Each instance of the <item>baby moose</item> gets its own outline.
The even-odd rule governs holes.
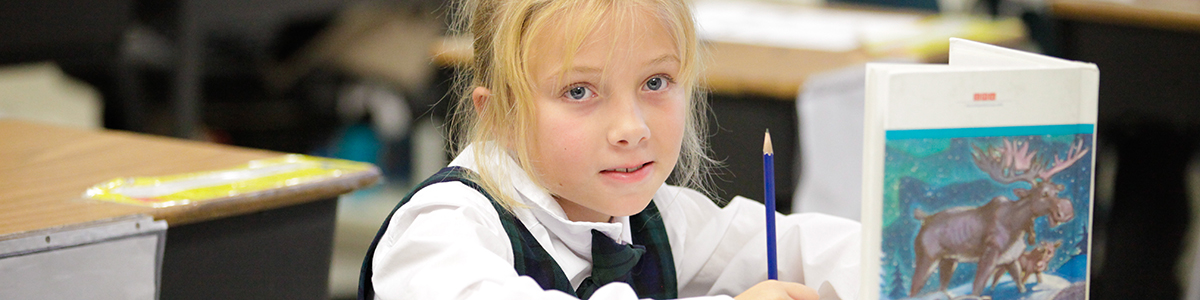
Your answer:
[[[1003,268],[998,268],[994,276],[992,286],[993,290],[1006,271],[1010,274],[1017,286],[1019,292],[1024,293],[1026,289],[1024,285],[1030,275],[1035,274],[1039,284],[1043,282],[1042,273],[1048,269],[1048,265],[1058,247],[1061,246],[1061,241],[1050,242],[1042,241],[1040,245],[1029,251],[1024,252],[1016,261],[1008,264]]]

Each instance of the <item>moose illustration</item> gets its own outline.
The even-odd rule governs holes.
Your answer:
[[[976,207],[952,207],[930,215],[917,208],[912,215],[922,223],[914,242],[915,266],[910,296],[915,296],[921,291],[936,264],[940,277],[940,290],[945,292],[958,262],[977,262],[972,294],[979,297],[998,266],[1022,267],[1014,263],[1025,251],[1026,247],[1036,241],[1034,226],[1035,219],[1047,215],[1052,227],[1071,220],[1074,216],[1074,209],[1070,200],[1058,197],[1065,187],[1051,181],[1052,176],[1064,170],[1083,157],[1089,150],[1084,149],[1081,141],[1071,146],[1064,160],[1056,155],[1052,164],[1036,158],[1037,151],[1029,152],[1029,144],[1004,139],[1002,148],[990,147],[985,151],[973,145],[972,156],[974,163],[992,179],[1005,185],[1021,181],[1031,184],[1030,189],[1014,188],[1013,193],[1019,198],[1015,201],[999,195],[983,205]],[[1019,290],[1024,290],[1023,282],[1018,282]]]
[[[1025,292],[1024,284],[1030,275],[1036,275],[1036,279],[1039,284],[1043,282],[1042,272],[1046,271],[1055,251],[1061,246],[1061,241],[1056,241],[1052,243],[1047,241],[1042,241],[1038,246],[1033,249],[1022,254],[1015,262],[1005,265],[1003,269],[997,269],[993,279],[992,288],[994,289],[996,285],[1005,272],[1008,272],[1016,283],[1020,292]]]

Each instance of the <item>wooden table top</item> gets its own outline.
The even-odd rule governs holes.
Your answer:
[[[1119,24],[1175,30],[1183,30],[1200,32],[1200,1],[1190,0],[1144,0],[1120,1],[1074,0],[1056,0],[1051,3],[1051,8],[1054,15],[1059,18],[1102,23]]]
[[[87,130],[61,127],[8,119],[0,121],[0,231],[0,241],[29,232],[139,214],[150,215],[173,226],[250,213],[333,197],[374,183],[381,176],[377,170],[358,172],[339,177],[261,193],[255,193],[179,206],[156,208],[97,201],[83,198],[86,189],[96,184],[120,177],[158,176],[233,168],[252,160],[281,156],[281,153],[109,130]]]

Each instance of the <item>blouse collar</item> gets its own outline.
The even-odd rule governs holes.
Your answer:
[[[562,241],[571,251],[589,260],[591,259],[591,230],[595,229],[624,244],[632,244],[628,216],[615,218],[609,223],[572,221],[568,219],[564,210],[550,194],[533,180],[508,153],[488,144],[470,144],[449,165],[460,166],[478,172],[478,166],[483,163],[493,164],[491,178],[501,185],[504,193],[527,207],[513,207],[515,214],[524,221],[522,209],[529,213],[555,237]],[[490,158],[481,161],[476,156],[475,147],[488,147],[481,154]]]

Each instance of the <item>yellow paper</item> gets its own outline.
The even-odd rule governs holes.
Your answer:
[[[153,177],[118,178],[93,186],[86,191],[84,196],[91,199],[159,208],[193,203],[288,187],[306,183],[344,176],[358,172],[376,169],[372,164],[345,160],[324,158],[295,154],[288,154],[280,157],[250,161],[248,164],[232,169]]]

